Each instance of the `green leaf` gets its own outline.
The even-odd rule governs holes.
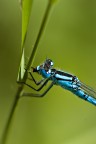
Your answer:
[[[24,74],[24,70],[25,62],[24,63],[25,59],[24,54],[24,48],[23,50],[21,60],[19,70],[17,81],[21,81],[23,78]]]
[[[31,11],[32,3],[33,0],[23,0],[22,3],[22,47],[23,49],[25,39],[26,39],[27,30],[30,16]]]
[[[29,22],[30,16],[31,11],[32,3],[33,0],[21,0],[20,3],[22,10],[22,37],[21,50],[21,54],[22,52],[21,57],[21,62],[20,63],[18,76],[17,81],[19,81],[23,79],[24,73],[25,60],[24,53],[24,46],[26,39],[27,31]]]

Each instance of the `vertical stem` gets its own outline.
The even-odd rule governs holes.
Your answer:
[[[19,96],[23,88],[21,85],[20,88],[19,86],[14,100],[11,110],[10,111],[10,112],[7,123],[6,122],[5,128],[3,134],[3,138],[2,136],[1,143],[0,144],[5,144],[6,143],[6,139],[8,132],[8,130],[10,126],[12,118],[13,115],[19,99]]]
[[[16,93],[14,101],[9,115],[8,120],[5,127],[1,141],[1,143],[0,144],[5,144],[6,143],[7,133],[8,135],[8,130],[9,130],[13,115],[14,115],[14,112],[18,102],[21,94],[24,87],[24,84],[23,84],[19,86],[17,90],[17,93]],[[52,3],[49,1],[51,0],[49,0],[48,5],[46,9],[45,14],[43,18],[39,32],[34,46],[30,57],[28,63],[27,67],[25,68],[29,69],[31,65],[31,63],[32,63],[36,53],[38,44],[39,44],[40,39],[43,31],[45,27],[46,22],[48,18],[50,10]],[[22,81],[25,82],[26,82],[27,77],[27,73],[25,70],[24,76]]]
[[[46,9],[46,11],[42,21],[40,29],[35,43],[34,47],[33,47],[31,55],[27,66],[27,69],[29,69],[31,64],[33,61],[37,50],[40,39],[42,34],[45,27],[46,22],[48,18],[48,17],[52,4],[50,1],[51,0],[49,0],[48,5]]]

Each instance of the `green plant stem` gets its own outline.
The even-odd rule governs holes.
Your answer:
[[[45,14],[43,18],[39,32],[35,43],[34,47],[32,51],[32,53],[29,60],[27,67],[27,69],[29,69],[31,64],[32,64],[33,61],[37,50],[40,39],[43,31],[45,27],[46,22],[48,18],[49,13],[52,5],[50,1],[50,0],[49,1]]]
[[[17,93],[16,93],[14,101],[9,115],[8,120],[5,127],[1,142],[0,144],[5,144],[6,142],[6,140],[8,132],[12,119],[14,112],[20,97],[21,97],[22,92],[24,88],[24,84],[21,85],[20,84],[17,90]],[[27,67],[25,68],[29,69],[31,65],[32,61],[33,62],[37,49],[41,36],[43,31],[45,27],[46,21],[47,21],[51,6],[52,6],[52,4],[49,0],[48,6],[47,6],[45,14],[43,18],[39,32],[34,46],[30,57],[28,63]],[[25,82],[26,82],[27,78],[27,71],[25,71],[24,76],[22,81]]]

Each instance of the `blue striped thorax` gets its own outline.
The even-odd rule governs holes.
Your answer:
[[[51,74],[50,72],[45,70],[44,68],[40,68],[40,66],[38,66],[38,73],[44,77],[44,78],[48,78],[52,75]]]
[[[51,69],[53,65],[53,63],[51,59],[46,59],[46,61],[41,65],[36,67],[33,71],[33,72],[37,72],[45,78],[49,78],[51,75]]]

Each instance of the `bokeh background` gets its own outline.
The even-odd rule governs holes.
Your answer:
[[[10,127],[8,132],[6,144],[82,144],[96,144],[96,107],[87,102],[80,99],[71,93],[63,89],[58,86],[54,86],[48,93],[45,97],[41,99],[33,98],[29,98],[25,97],[20,99],[14,113]],[[94,88],[96,88],[96,0],[87,1],[89,0],[58,0],[57,4],[54,4],[51,10],[49,18],[47,22],[46,27],[39,43],[38,48],[33,64],[34,67],[38,65],[44,61],[46,57],[51,58],[54,62],[54,67],[61,69],[76,75],[80,80]],[[1,138],[12,106],[12,105],[18,86],[16,82],[19,67],[21,52],[21,28],[22,16],[19,1],[17,0],[4,0],[0,0],[0,66],[0,140]],[[36,39],[40,26],[47,4],[48,0],[34,0],[29,24],[28,29],[28,33],[25,45],[25,54],[27,59],[29,57]],[[25,91],[33,92],[30,88],[25,87]],[[35,75],[37,79],[41,78],[37,75]]]

